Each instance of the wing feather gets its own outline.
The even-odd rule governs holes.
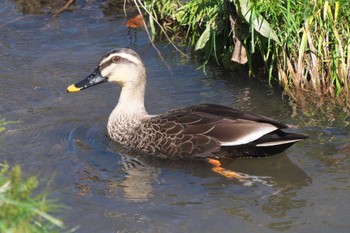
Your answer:
[[[174,156],[203,156],[209,153],[219,152],[222,146],[230,148],[236,146],[241,147],[246,145],[251,146],[268,147],[275,144],[283,144],[283,142],[277,142],[280,135],[281,129],[288,128],[288,126],[267,117],[253,114],[245,113],[235,109],[219,105],[198,105],[185,108],[175,109],[150,119],[147,123],[155,126],[147,128],[153,128],[156,132],[154,136],[159,153]],[[288,138],[290,144],[300,139],[298,138]],[[273,136],[274,143],[269,140]]]
[[[232,122],[232,124],[227,123],[223,124],[218,124],[210,131],[205,135],[217,138],[222,146],[233,146],[246,144],[256,140],[269,133],[277,129],[277,127],[273,125],[265,123],[262,123],[244,120],[239,120]]]

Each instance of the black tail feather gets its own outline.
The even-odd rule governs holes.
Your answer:
[[[222,147],[222,151],[225,152],[221,154],[217,154],[218,157],[251,158],[256,157],[264,157],[273,155],[281,153],[287,149],[295,143],[301,140],[308,138],[308,136],[303,134],[297,133],[291,133],[285,132],[281,130],[277,130],[270,133],[250,143],[242,145],[229,147]]]

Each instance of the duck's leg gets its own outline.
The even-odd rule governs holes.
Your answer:
[[[215,159],[208,159],[208,162],[213,165],[212,171],[216,173],[220,174],[228,178],[232,178],[241,179],[245,178],[245,177],[238,173],[230,170],[227,170],[221,166],[221,162],[219,160]]]
[[[207,159],[208,162],[213,165],[212,171],[219,174],[224,176],[224,177],[232,179],[236,179],[241,182],[245,186],[250,186],[254,184],[255,183],[262,183],[269,186],[271,185],[271,177],[265,176],[252,176],[247,174],[231,171],[233,170],[227,170],[221,166],[221,162],[219,160],[215,159]]]

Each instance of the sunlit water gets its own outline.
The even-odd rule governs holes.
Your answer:
[[[8,121],[16,121],[6,125],[7,130],[0,134],[0,160],[20,164],[26,174],[36,174],[44,184],[51,180],[52,196],[68,207],[61,215],[68,228],[80,227],[77,232],[287,232],[349,232],[350,199],[349,190],[350,152],[349,133],[340,121],[331,127],[326,124],[305,124],[311,120],[299,115],[292,117],[293,113],[287,101],[281,99],[281,95],[241,73],[227,72],[213,65],[208,66],[206,75],[198,69],[199,63],[181,56],[165,43],[156,43],[163,55],[165,63],[156,53],[143,30],[131,32],[124,26],[126,19],[121,12],[107,17],[97,3],[79,3],[77,11],[64,13],[55,19],[47,14],[22,14],[13,2],[1,1],[0,6],[0,116]],[[243,159],[224,162],[224,168],[255,176],[261,180],[248,187],[238,180],[228,179],[212,172],[210,164],[200,160],[169,161],[142,157],[117,148],[107,137],[105,125],[109,114],[116,103],[120,88],[109,83],[97,86],[77,94],[66,94],[66,87],[92,72],[103,53],[114,48],[127,46],[135,49],[143,59],[147,68],[148,78],[146,106],[150,113],[159,113],[175,107],[204,103],[218,103],[270,116],[286,123],[300,125],[299,132],[308,134],[310,138],[292,147],[282,154],[263,159]]]

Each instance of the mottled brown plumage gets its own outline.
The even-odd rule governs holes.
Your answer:
[[[144,96],[146,81],[145,69],[139,56],[133,51],[129,49],[116,49],[104,56],[95,72],[82,81],[72,85],[68,88],[69,92],[77,91],[102,82],[109,81],[118,83],[122,88],[118,104],[110,115],[107,127],[108,133],[112,140],[127,147],[141,151],[145,153],[163,157],[179,158],[184,157],[214,157],[218,158],[227,157],[253,157],[266,156],[282,152],[296,142],[305,139],[306,135],[294,133],[288,133],[282,130],[289,128],[288,126],[275,120],[264,116],[246,113],[226,106],[207,104],[191,106],[191,107],[175,109],[159,115],[149,115],[144,108]]]
[[[154,116],[141,121],[138,126],[133,128],[130,137],[126,134],[121,138],[118,141],[127,146],[153,155],[168,157],[249,157],[266,156],[282,152],[297,141],[307,137],[305,135],[288,133],[283,132],[288,126],[266,117],[242,112],[231,108],[219,105],[214,105],[205,104],[172,110],[166,113]],[[266,134],[260,136],[255,140],[244,143],[237,142],[242,138],[246,137],[262,127],[266,127],[266,125],[270,125],[276,129]],[[292,142],[270,147],[264,147],[260,148],[256,145],[268,142],[280,141],[283,140],[288,140]],[[224,142],[233,144],[238,143],[238,145],[232,146],[222,146]]]

